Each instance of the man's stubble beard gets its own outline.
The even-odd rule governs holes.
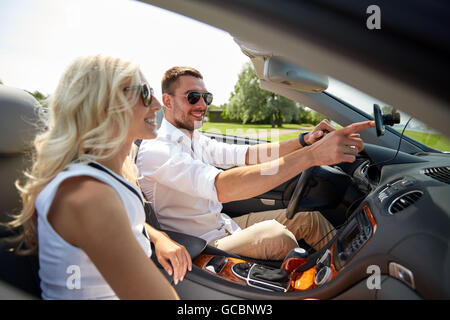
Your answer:
[[[185,121],[180,120],[177,118],[174,119],[174,120],[177,127],[183,129],[187,130],[191,132],[193,132],[194,128],[194,124],[192,124],[188,121],[184,120]]]
[[[190,131],[191,133],[195,130],[193,129],[198,129],[202,127],[202,125],[203,121],[195,121],[192,123],[191,121],[187,120],[187,117],[190,115],[188,114],[187,113],[186,117],[180,119],[175,115],[177,114],[178,106],[175,106],[175,108],[174,121],[177,127],[183,129]]]

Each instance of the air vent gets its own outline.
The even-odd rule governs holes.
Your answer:
[[[435,168],[428,168],[423,170],[424,174],[444,183],[450,184],[450,167],[437,167]]]
[[[416,191],[412,191],[408,192],[397,198],[391,203],[388,210],[389,214],[393,215],[403,210],[419,200],[423,193],[422,191],[414,190]]]

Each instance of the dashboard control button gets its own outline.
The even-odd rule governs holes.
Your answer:
[[[348,255],[347,252],[340,252],[338,255],[339,259],[343,261],[346,261],[348,259]]]
[[[411,180],[406,180],[406,179],[402,181],[401,184],[401,185],[405,187],[413,185],[415,183]]]

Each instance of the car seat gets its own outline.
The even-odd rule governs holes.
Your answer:
[[[0,111],[2,115],[0,119],[0,173],[1,177],[0,182],[1,187],[0,198],[0,222],[8,222],[11,218],[11,214],[19,212],[21,207],[20,195],[14,184],[16,180],[22,178],[24,169],[28,167],[31,160],[30,153],[33,140],[37,132],[37,118],[36,107],[39,103],[33,96],[23,90],[6,86],[0,84]],[[32,296],[39,298],[41,293],[39,284],[37,255],[22,256],[17,254],[12,250],[17,246],[17,242],[8,241],[19,231],[10,229],[0,225],[0,293],[4,299],[8,299],[8,292],[15,299],[19,296],[16,291],[5,289],[9,286],[1,282],[5,282],[16,289],[26,291],[29,295],[24,294],[23,299]]]

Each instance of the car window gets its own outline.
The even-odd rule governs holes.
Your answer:
[[[430,147],[445,152],[450,152],[450,140],[444,135],[438,132],[428,125],[418,120],[413,118],[408,114],[396,108],[396,109],[400,114],[400,124],[393,125],[393,128],[399,132],[401,132],[405,129],[403,134]],[[326,91],[331,94],[344,101],[355,108],[369,115],[373,116],[373,104],[379,104],[383,114],[390,113],[395,106],[390,105],[335,79],[331,78],[329,80],[329,86]],[[408,126],[405,128],[405,123]]]

